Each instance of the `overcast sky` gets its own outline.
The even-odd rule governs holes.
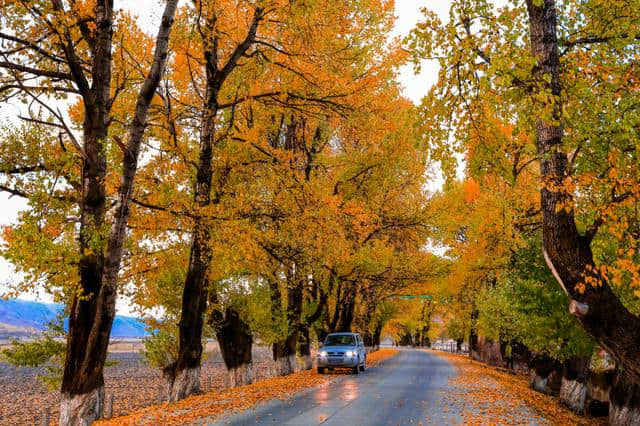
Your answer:
[[[425,6],[438,13],[444,21],[448,15],[450,0],[396,0],[396,10],[397,20],[393,36],[406,36],[418,21],[421,15],[420,9]],[[436,81],[438,69],[435,63],[425,63],[421,75],[414,75],[412,66],[405,66],[400,71],[400,79],[405,91],[405,95],[417,104],[429,87]],[[157,0],[115,0],[116,7],[130,10],[138,16],[141,26],[154,34],[162,11],[162,4]],[[22,200],[15,197],[10,198],[4,193],[0,192],[0,226],[9,225],[15,221],[17,213],[22,209],[26,208],[26,203]],[[0,296],[6,289],[5,283],[14,281],[19,278],[13,274],[10,266],[4,259],[0,258]],[[42,293],[25,294],[22,298],[33,300],[50,301],[50,297]],[[0,108],[0,115],[15,115],[18,110],[14,107],[6,105]],[[124,314],[130,313],[130,309],[127,303],[119,300],[117,313]]]

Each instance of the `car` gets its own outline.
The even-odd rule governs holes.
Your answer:
[[[366,350],[361,337],[358,333],[348,332],[330,333],[326,338],[317,355],[317,372],[324,375],[325,369],[333,370],[335,368],[347,368],[351,370],[353,374],[357,374],[361,371],[365,371],[366,367]]]

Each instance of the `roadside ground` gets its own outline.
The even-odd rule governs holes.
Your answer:
[[[562,405],[556,397],[539,393],[529,387],[528,378],[524,375],[500,369],[472,360],[468,356],[437,351],[428,351],[447,360],[457,368],[458,374],[450,380],[449,392],[443,400],[445,407],[465,407],[462,412],[463,423],[476,425],[499,424],[541,424],[564,425],[606,425],[606,419],[587,418],[577,415]]]
[[[318,375],[315,370],[308,370],[289,375],[265,379],[250,385],[195,395],[176,403],[151,406],[128,415],[98,422],[95,425],[142,425],[146,424],[181,425],[194,422],[202,418],[215,418],[222,415],[229,415],[251,407],[261,402],[278,398],[284,399],[307,388],[317,386],[326,385],[341,374],[334,374]],[[367,367],[370,368],[383,361],[396,355],[399,351],[391,349],[381,349],[367,355]]]

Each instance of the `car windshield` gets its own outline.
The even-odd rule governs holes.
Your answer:
[[[326,337],[324,344],[326,346],[351,346],[355,345],[355,340],[354,336],[350,335],[330,335]]]

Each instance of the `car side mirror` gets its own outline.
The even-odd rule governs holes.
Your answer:
[[[323,342],[319,342],[319,343],[318,347],[321,348],[324,346]]]

